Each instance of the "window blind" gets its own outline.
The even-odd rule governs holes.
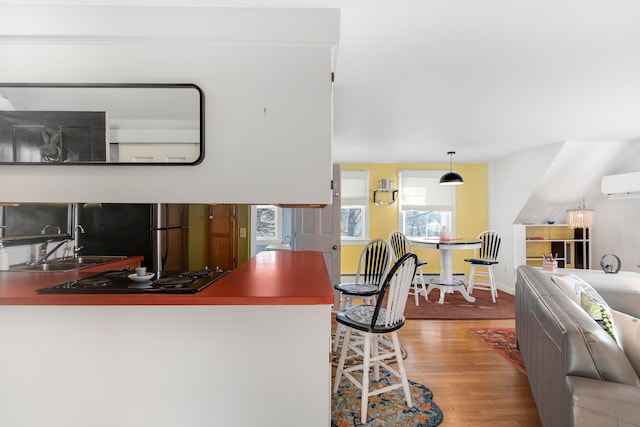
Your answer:
[[[341,201],[342,205],[362,205],[367,206],[369,198],[369,171],[357,170],[345,170],[341,172]]]
[[[439,184],[440,177],[448,171],[432,170],[401,170],[399,173],[399,193],[400,209],[407,210],[454,211],[455,207],[455,186],[444,186]]]

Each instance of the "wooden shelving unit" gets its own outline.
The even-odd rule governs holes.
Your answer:
[[[567,224],[514,224],[514,262],[515,266],[521,265],[542,266],[543,256],[553,256],[557,254],[558,268],[589,269],[591,265],[590,248],[590,229],[571,229]]]

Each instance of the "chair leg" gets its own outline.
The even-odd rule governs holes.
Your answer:
[[[412,401],[407,374],[404,365],[400,344],[398,337],[397,331],[391,332],[394,347],[394,351],[398,366],[401,380],[405,394],[407,405],[410,409],[413,406]]]
[[[426,301],[428,302],[428,297],[426,291],[426,285],[422,271],[421,267],[417,267],[416,273],[412,282],[412,287],[415,300],[415,305],[419,307],[419,296],[424,295]]]
[[[424,296],[426,302],[430,301],[428,299],[428,295],[426,291],[427,287],[422,270],[422,269],[421,265],[417,270],[417,276],[420,282],[421,288],[421,292]]]
[[[335,352],[340,344],[340,338],[344,333],[346,329],[345,325],[338,324],[334,335],[333,350]],[[340,310],[353,306],[353,298],[346,296],[342,294],[341,299]],[[365,299],[365,304],[367,301]]]
[[[361,407],[361,423],[366,424],[368,404],[369,390],[369,375],[370,365],[371,343],[371,338],[370,334],[366,333],[362,335],[364,335],[363,351],[363,365],[362,374]]]
[[[498,296],[496,284],[492,266],[477,266],[472,264],[471,266],[469,280],[467,286],[467,294],[472,294],[475,285],[477,285],[479,289],[491,291],[492,302],[495,303]],[[482,277],[483,279],[476,282],[476,276]]]
[[[339,346],[340,338],[345,332],[345,328],[343,325],[339,324],[336,327],[335,333],[334,334],[333,349],[334,353],[337,350]]]
[[[344,365],[348,351],[349,344],[351,337],[351,329],[346,327],[345,338],[343,344],[339,361],[334,380],[333,393],[336,393],[339,387],[340,382],[344,368]]]
[[[474,283],[476,270],[476,266],[473,264],[471,264],[469,279],[467,286],[467,292],[470,296],[472,294],[473,290]]]
[[[496,301],[497,295],[497,290],[494,276],[492,266],[488,266],[488,275],[490,286],[490,290],[492,298],[493,303],[497,302]]]
[[[371,340],[371,353],[374,360],[373,364],[374,372],[374,377],[376,381],[380,379],[380,362],[376,359],[379,355],[379,339],[377,335],[374,335]]]
[[[390,342],[385,336],[376,334],[355,332],[347,327],[332,389],[333,394],[338,391],[343,376],[361,389],[361,423],[366,425],[368,410],[368,400],[370,395],[377,395],[398,388],[403,388],[407,405],[410,409],[413,405],[409,382],[403,360],[401,347],[397,331],[390,333]],[[373,366],[375,380],[379,380],[379,370],[380,366],[388,370],[395,376],[399,377],[400,382],[381,388],[376,388],[370,393],[370,371]],[[359,353],[361,344],[362,364],[345,368],[346,356],[351,346]],[[388,359],[392,354],[395,358],[398,368],[398,372],[382,361]],[[360,380],[352,375],[352,371],[359,371],[360,369],[362,374]],[[380,350],[379,345],[393,348],[393,353],[389,353],[387,348]],[[352,338],[353,333],[359,334],[356,340]]]

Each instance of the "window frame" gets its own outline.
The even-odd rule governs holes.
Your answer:
[[[444,213],[448,219],[439,223],[439,231],[443,225],[448,227],[451,236],[455,236],[456,210],[456,190],[455,186],[440,186],[439,181],[440,177],[449,171],[446,170],[400,170],[398,173],[399,179],[398,218],[398,228],[409,237],[439,237],[434,234],[430,235],[428,231],[429,225],[425,225],[425,235],[416,236],[411,233],[407,233],[406,215],[408,211],[419,212],[423,212],[428,215],[431,213]],[[423,187],[426,190],[424,196],[419,196],[413,199],[413,204],[408,203],[409,196],[406,187],[406,181],[412,178],[425,181],[430,185]],[[432,205],[435,209],[428,209],[429,205],[429,188],[436,190]],[[424,204],[417,202],[421,197],[425,198]],[[451,194],[445,196],[446,192]]]
[[[255,230],[255,239],[257,244],[262,245],[277,244],[282,241],[282,231],[283,225],[282,212],[280,207],[273,205],[256,205],[256,214],[254,224]],[[258,235],[257,229],[258,213],[258,209],[273,209],[275,212],[275,237],[262,237]]]
[[[341,234],[341,244],[346,245],[360,245],[369,241],[370,231],[370,203],[369,199],[370,187],[370,170],[341,170],[341,222],[340,226]],[[344,209],[357,209],[361,211],[362,223],[362,236],[356,237],[342,236],[342,213]],[[350,194],[348,187],[344,185],[344,178],[361,181],[362,187],[361,191],[354,194]],[[345,193],[347,196],[345,199]],[[349,197],[351,195],[354,197]]]

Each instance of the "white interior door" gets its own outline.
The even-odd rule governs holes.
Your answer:
[[[339,185],[340,181],[340,165],[333,165],[333,179],[334,185],[332,203],[324,208],[295,208],[295,229],[294,238],[296,250],[309,250],[318,251],[323,253],[329,274],[332,283],[340,283],[340,221],[341,205]]]

